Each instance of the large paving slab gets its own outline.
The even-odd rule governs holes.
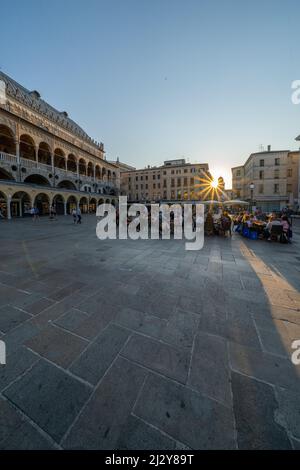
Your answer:
[[[186,445],[194,449],[224,449],[235,448],[234,435],[234,423],[233,412],[228,408],[205,396],[179,384],[158,376],[150,376],[144,386],[134,411],[136,415],[155,426]]]
[[[234,405],[234,411],[236,423],[238,446],[241,449],[291,449],[292,447],[286,430],[280,422],[278,414],[278,406],[273,387],[241,374],[232,373]]]
[[[40,430],[31,423],[19,412],[18,412],[10,402],[1,397],[0,398],[0,450],[49,450],[55,448],[53,442]]]
[[[127,426],[127,421],[133,408],[145,379],[146,375],[146,371],[120,357],[109,370],[100,383],[86,406],[62,443],[64,448],[89,449],[114,449]]]
[[[29,218],[1,224],[0,241],[0,339],[5,341],[7,352],[6,365],[0,365],[0,449],[171,449],[300,449],[300,366],[292,363],[292,342],[300,338],[300,221],[294,223],[293,243],[289,245],[247,240],[234,234],[232,238],[211,237],[206,239],[203,249],[198,252],[185,252],[183,241],[169,240],[113,240],[99,241],[95,235],[96,217],[83,215],[83,225],[74,226],[70,217],[59,217],[57,223],[42,218],[35,225]]]
[[[83,352],[78,359],[75,360],[70,368],[71,372],[92,384],[96,385],[119,353],[122,349],[129,337],[130,332],[116,325],[110,324]]]
[[[35,365],[24,375],[5,390],[4,395],[55,440],[59,442],[72,423],[92,392],[90,387],[77,380],[55,366],[41,360]]]
[[[160,373],[170,378],[178,380],[179,382],[186,383],[187,379],[189,363],[190,363],[190,354],[188,351],[176,348],[166,343],[145,337],[141,335],[134,334],[124,348],[121,353],[125,357],[145,367]]]

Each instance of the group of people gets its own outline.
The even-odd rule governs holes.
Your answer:
[[[79,208],[74,208],[72,211],[73,223],[76,224],[81,224],[82,222],[82,217],[80,208],[78,207]],[[49,219],[52,220],[57,220],[57,213],[55,205],[51,205],[50,209],[49,210]],[[38,207],[35,206],[30,209],[30,213],[32,217],[33,220],[36,221],[39,219],[39,211]]]
[[[255,213],[250,213],[247,211],[243,211],[233,218],[234,227],[234,231],[246,236],[253,234],[256,236],[249,238],[256,238],[265,239],[269,241],[273,239],[278,239],[283,243],[290,243],[292,238],[292,220],[286,212],[277,213],[273,212],[269,214],[264,213],[260,211],[256,211]]]
[[[204,229],[205,235],[211,235],[232,236],[232,220],[230,214],[225,210],[219,210],[215,212],[211,209],[206,213],[204,225]]]
[[[216,209],[210,208],[205,215],[205,222],[204,227],[205,235],[209,236],[212,235],[231,236],[234,231],[246,237],[254,239],[264,239],[269,241],[278,240],[283,243],[291,243],[292,237],[292,219],[287,211],[284,210],[280,213],[273,212],[269,214],[257,210],[253,213],[246,211],[242,211],[235,214],[230,213],[226,210],[220,208]]]

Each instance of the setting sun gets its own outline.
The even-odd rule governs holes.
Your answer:
[[[210,184],[213,189],[217,189],[219,184],[218,185],[218,181],[216,180],[212,180]]]

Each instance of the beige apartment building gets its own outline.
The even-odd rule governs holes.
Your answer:
[[[232,191],[233,199],[243,199],[245,198],[244,191],[244,166],[238,166],[231,169],[232,173]]]
[[[127,195],[129,201],[159,201],[163,200],[167,201],[182,200],[198,200],[209,199],[209,195],[204,196],[205,182],[211,180],[211,175],[209,171],[209,167],[207,163],[188,163],[183,159],[165,161],[163,165],[156,167],[148,167],[143,169],[126,171],[121,171],[121,194]]]
[[[299,202],[299,165],[300,151],[292,152],[288,150],[276,151],[272,151],[269,145],[268,150],[261,152],[251,154],[244,165],[232,168],[232,189],[236,197],[250,202],[252,206],[259,208],[264,211],[279,210],[285,207],[289,207],[292,209],[297,209]]]

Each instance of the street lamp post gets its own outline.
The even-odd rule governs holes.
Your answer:
[[[253,182],[249,184],[251,185],[249,186],[251,194],[251,209],[252,211],[253,203],[253,196],[254,188],[255,186]]]

